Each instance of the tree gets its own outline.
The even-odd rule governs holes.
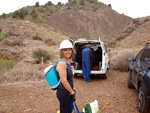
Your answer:
[[[52,5],[54,4],[50,1],[48,1],[47,3],[48,5]]]
[[[1,16],[2,18],[6,18],[6,14],[4,12]]]
[[[39,2],[36,2],[35,5],[37,7],[39,7]]]
[[[61,1],[60,3],[59,1],[57,5],[61,5]]]
[[[108,4],[108,7],[111,8],[112,8],[111,4]]]

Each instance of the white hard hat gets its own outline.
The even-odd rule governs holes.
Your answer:
[[[59,49],[60,49],[73,48],[72,44],[69,40],[65,40],[61,42],[60,45]]]

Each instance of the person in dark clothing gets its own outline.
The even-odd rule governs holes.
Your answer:
[[[57,89],[57,97],[59,101],[60,105],[60,113],[71,113],[70,107],[71,105],[71,101],[75,101],[76,99],[76,94],[74,89],[73,80],[73,73],[71,68],[69,64],[68,65],[69,59],[73,57],[75,53],[72,46],[71,42],[68,40],[63,40],[65,41],[61,42],[60,46],[59,55],[60,58],[65,60],[65,62],[63,61],[59,61],[56,67],[56,69],[60,78],[61,81],[58,88]]]
[[[85,81],[90,82],[91,80],[90,76],[91,66],[91,58],[93,57],[92,52],[90,48],[91,48],[90,45],[87,45],[86,48],[85,47],[82,51],[82,70],[83,76]]]

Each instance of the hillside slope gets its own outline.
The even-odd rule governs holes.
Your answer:
[[[134,30],[130,33],[131,34],[127,36],[122,40],[118,42],[117,43],[117,48],[131,48],[135,49],[138,48],[140,49],[146,46],[146,45],[150,45],[150,16],[147,17],[139,18],[133,21],[137,22],[131,25],[133,26],[129,26],[130,28],[134,28]]]
[[[124,15],[122,15],[113,10],[112,9],[105,6],[103,6],[94,12],[93,10],[83,10],[75,11],[74,9],[66,10],[63,8],[59,9],[58,11],[47,18],[44,22],[45,23],[60,31],[61,31],[72,37],[77,38],[96,39],[100,36],[102,40],[103,40],[106,42],[110,42],[114,40],[126,27],[133,23],[133,19]]]
[[[32,57],[33,53],[33,51],[37,51],[39,48],[43,50],[46,50],[51,56],[50,61],[55,63],[58,58],[58,50],[59,44],[62,40],[70,38],[68,37],[58,33],[48,26],[43,24],[35,24],[31,22],[22,20],[10,19],[0,19],[0,28],[2,32],[7,34],[7,37],[0,41],[0,59],[4,57],[9,60],[14,60],[18,62],[12,70],[8,71],[4,66],[0,64],[0,83],[3,82],[23,81],[32,80],[38,80],[44,78],[43,74],[43,70],[45,66],[49,65],[49,61],[43,64],[37,64],[35,59]]]

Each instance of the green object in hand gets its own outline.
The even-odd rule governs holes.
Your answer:
[[[92,113],[91,107],[90,104],[87,104],[85,107],[85,113]]]

